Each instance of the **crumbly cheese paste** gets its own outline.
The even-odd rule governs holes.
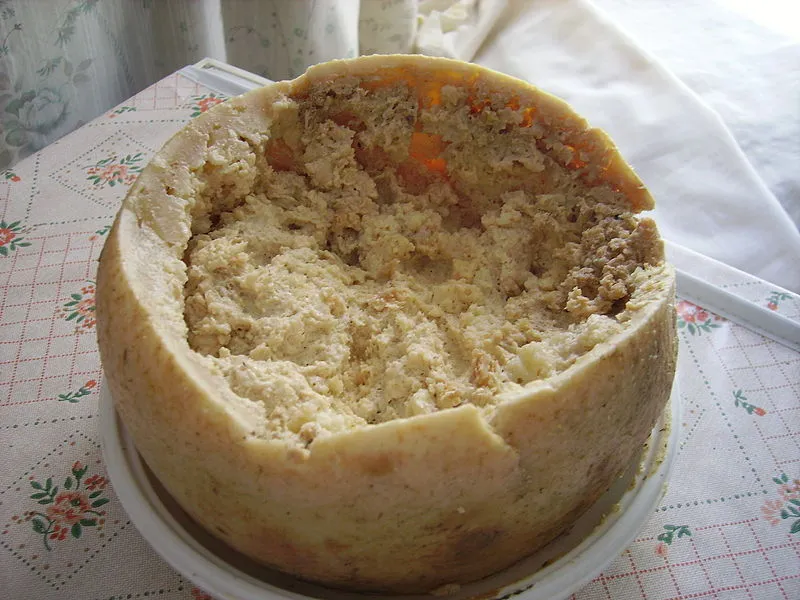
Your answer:
[[[625,328],[627,306],[648,263],[659,264],[662,253],[653,226],[627,212],[606,187],[585,185],[570,167],[581,153],[538,129],[526,113],[491,95],[478,108],[466,90],[444,85],[433,102],[421,102],[413,90],[400,84],[369,90],[345,80],[336,87],[280,102],[275,120],[263,143],[239,139],[251,149],[232,163],[220,147],[198,175],[202,188],[186,256],[185,317],[190,345],[213,372],[223,376],[236,394],[255,403],[264,418],[261,436],[295,439],[306,445],[321,435],[471,403],[489,410],[503,392],[562,371],[592,347]]]

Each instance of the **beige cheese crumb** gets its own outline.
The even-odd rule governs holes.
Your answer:
[[[423,111],[417,118],[407,89],[381,90],[369,96],[358,87],[286,103],[285,119],[273,127],[282,136],[255,150],[243,141],[242,158],[227,165],[212,148],[185,258],[188,280],[185,289],[185,315],[191,346],[213,372],[223,375],[234,394],[261,404],[266,421],[261,435],[309,444],[317,437],[359,426],[429,413],[467,403],[490,407],[502,390],[551,376],[570,366],[577,358],[624,328],[626,306],[643,263],[660,261],[657,235],[650,225],[586,192],[529,138],[535,131],[513,133],[498,148],[490,132],[520,122],[519,113],[508,108],[484,111],[482,120],[468,113],[462,92],[445,89],[443,106]],[[407,147],[416,142],[441,144],[447,173],[435,171],[441,163],[414,160]],[[523,181],[512,190],[508,181]]]

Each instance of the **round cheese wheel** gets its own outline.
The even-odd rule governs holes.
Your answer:
[[[114,403],[146,463],[183,508],[210,533],[255,560],[296,576],[340,588],[390,592],[424,592],[485,577],[518,561],[563,533],[638,456],[670,394],[676,363],[674,276],[653,221],[636,213],[653,207],[652,198],[604,133],[591,127],[560,100],[520,81],[472,64],[419,56],[376,56],[319,64],[295,80],[266,86],[214,107],[176,134],[144,170],[123,203],[100,259],[97,289],[98,342]]]

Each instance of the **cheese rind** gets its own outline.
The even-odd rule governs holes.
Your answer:
[[[428,591],[449,583],[464,583],[503,568],[550,541],[586,509],[635,457],[668,398],[675,366],[674,279],[653,222],[636,214],[653,202],[604,134],[591,128],[562,102],[521,82],[472,65],[422,57],[370,57],[318,65],[296,81],[279,83],[228,101],[196,119],[165,146],[133,186],[109,235],[98,273],[98,342],[115,405],[149,466],[184,508],[210,532],[262,563],[330,585],[365,590]]]

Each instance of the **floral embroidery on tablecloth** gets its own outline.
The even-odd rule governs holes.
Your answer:
[[[766,305],[770,310],[777,311],[781,302],[787,300],[791,298],[791,294],[776,291],[772,291],[767,299],[767,303]]]
[[[4,170],[0,175],[4,180],[9,181],[16,183],[21,181],[21,178],[14,172],[10,170]]]
[[[720,327],[720,322],[724,321],[724,319],[707,311],[701,307],[685,300],[681,300],[676,305],[677,317],[677,325],[679,329],[685,329],[692,335],[699,335],[703,332],[711,332],[716,328]]]
[[[143,169],[141,162],[145,156],[140,152],[135,154],[129,154],[121,158],[114,156],[103,159],[92,165],[86,166],[87,179],[93,182],[93,185],[97,187],[103,187],[107,185],[113,187],[118,184],[130,185],[135,181],[138,175]]]
[[[765,501],[761,508],[762,517],[771,525],[777,525],[784,520],[790,521],[791,525],[788,531],[792,534],[800,533],[800,479],[790,480],[784,472],[781,476],[773,477],[773,481],[778,487],[778,494],[779,498]]]
[[[206,112],[215,105],[222,103],[228,99],[228,97],[222,94],[216,93],[210,93],[205,95],[195,96],[192,98],[193,104],[191,108],[193,112],[189,115],[192,117],[196,117],[205,112]]]
[[[104,476],[93,474],[83,479],[89,468],[77,460],[71,467],[71,474],[64,479],[62,486],[54,485],[54,478],[49,476],[43,484],[31,477],[30,484],[33,491],[30,496],[41,508],[27,511],[19,522],[29,523],[34,532],[42,536],[43,544],[48,551],[52,550],[51,542],[66,540],[68,536],[76,539],[82,537],[84,528],[93,527],[100,531],[105,523],[105,511],[96,510],[108,503],[109,499],[105,497],[108,480]]]
[[[96,241],[104,236],[110,232],[112,225],[106,225],[101,228],[95,231],[89,238],[90,241]]]
[[[666,530],[657,536],[658,543],[655,548],[655,553],[665,559],[667,558],[668,548],[677,539],[684,537],[691,537],[692,535],[691,531],[688,525],[676,525],[666,524],[662,527]]]
[[[59,315],[67,321],[73,321],[77,326],[78,331],[92,329],[96,323],[95,310],[95,285],[94,281],[88,281],[86,285],[80,289],[80,292],[71,294],[70,298],[58,311]]]
[[[0,223],[0,256],[8,256],[13,252],[21,248],[31,246],[30,242],[24,241],[22,234],[26,232],[19,220],[8,224],[4,219]]]
[[[97,380],[91,379],[84,383],[77,391],[71,391],[67,393],[58,395],[58,401],[60,402],[77,403],[81,397],[88,396],[97,385]]]
[[[134,112],[138,109],[134,106],[129,106],[125,105],[119,107],[112,111],[108,114],[108,118],[112,119],[129,112]]]
[[[747,411],[748,414],[754,414],[758,416],[764,416],[767,412],[766,410],[747,401],[747,397],[744,396],[743,391],[740,389],[733,392],[734,400],[734,404],[736,407],[740,407]]]

